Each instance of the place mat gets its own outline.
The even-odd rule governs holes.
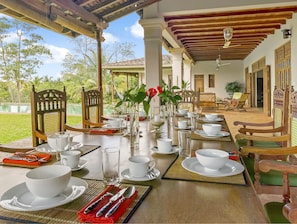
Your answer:
[[[204,137],[198,134],[196,134],[193,130],[191,133],[191,139],[196,140],[216,141],[224,141],[231,142],[232,140],[231,133],[229,136],[214,138],[210,138]]]
[[[193,181],[204,182],[217,183],[230,184],[247,186],[246,178],[244,172],[240,174],[231,176],[223,177],[208,177],[200,175],[196,173],[191,172],[183,168],[181,164],[184,159],[185,158],[179,157],[177,157],[177,158],[170,166],[163,175],[161,179],[183,180],[188,181]]]
[[[100,194],[105,188],[105,187],[102,181],[90,180],[86,180],[88,184],[88,188],[84,194],[76,200],[65,205],[54,208],[43,210],[42,211],[26,212],[11,211],[0,207],[0,223],[4,222],[4,219],[8,223],[13,223],[17,222],[22,223],[50,223],[48,224],[57,223],[79,223],[78,211],[94,198]],[[133,184],[136,188],[138,192],[136,199],[133,201],[125,212],[120,218],[117,222],[122,223],[126,223],[131,218],[133,214],[141,204],[150,191],[152,187],[150,186],[137,185]],[[132,184],[121,184],[121,188],[127,187]]]
[[[42,163],[39,165],[38,163],[37,165],[31,164],[33,165],[29,164],[30,165],[23,163],[25,164],[18,164],[8,163],[4,163],[2,162],[3,160],[4,159],[11,156],[12,154],[13,153],[1,152],[0,155],[0,165],[5,166],[23,167],[24,168],[35,168],[40,166],[51,165],[57,162],[55,158],[55,156],[52,156],[51,160],[50,160],[47,162]],[[77,150],[81,151],[81,155],[85,155],[85,154],[89,153],[94,150],[101,147],[102,146],[94,145],[85,145],[78,149]],[[39,151],[35,152],[38,153],[38,152]]]

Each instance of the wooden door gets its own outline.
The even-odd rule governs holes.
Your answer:
[[[249,93],[247,105],[247,107],[252,107],[252,74],[248,72],[248,68],[246,68],[245,71],[245,88],[246,86],[245,91],[247,93]]]
[[[265,115],[270,116],[271,116],[271,93],[272,95],[271,88],[271,81],[270,66],[268,65],[263,68],[263,103],[263,111]]]
[[[204,75],[194,75],[194,91],[197,91],[198,92],[200,88],[200,92],[204,92]]]

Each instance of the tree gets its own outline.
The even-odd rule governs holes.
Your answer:
[[[36,71],[43,63],[42,56],[51,57],[51,53],[49,49],[42,45],[43,38],[37,34],[33,33],[35,27],[25,23],[22,23],[16,20],[9,20],[5,18],[0,18],[0,62],[2,66],[0,66],[0,76],[3,81],[5,81],[11,98],[11,102],[21,102],[21,97],[23,86],[26,82],[31,81],[37,71]],[[13,34],[9,35],[10,31]]]
[[[97,80],[97,44],[95,40],[83,36],[75,39],[74,40],[76,48],[75,51],[75,55],[70,55],[70,54],[65,57],[63,65],[64,69],[62,72],[62,76],[67,90],[67,95],[71,98],[71,102],[77,103],[81,102],[81,95],[80,91],[77,91],[78,86],[83,86],[88,89],[96,88],[98,85]],[[117,61],[115,60],[126,58],[126,60],[135,56],[132,50],[133,43],[117,43],[112,45],[104,45],[103,50],[102,60],[102,64],[113,62]],[[109,103],[111,99],[110,95],[111,91],[112,83],[110,74],[103,70],[102,78],[103,84],[104,99],[105,103]]]

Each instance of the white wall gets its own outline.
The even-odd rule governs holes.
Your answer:
[[[229,65],[221,66],[221,67],[217,72],[216,67],[216,62],[214,61],[207,61],[197,62],[194,66],[193,64],[192,73],[192,77],[191,84],[192,89],[194,89],[194,74],[199,75],[203,74],[204,76],[204,92],[215,92],[218,99],[219,98],[223,98],[228,97],[228,95],[225,90],[225,85],[227,82],[238,81],[241,83],[244,83],[244,76],[242,72],[243,63],[239,60],[228,60],[228,61],[223,59],[223,52],[222,54],[222,63],[230,63]],[[208,85],[208,74],[214,74],[215,76],[215,88],[209,88]]]
[[[274,51],[281,46],[290,40],[291,40],[291,68],[292,86],[293,84],[296,90],[297,86],[297,75],[296,77],[297,69],[297,63],[296,65],[297,57],[297,16],[296,12],[293,16],[293,18],[287,21],[287,24],[281,26],[281,29],[276,31],[274,35],[270,35],[267,39],[264,40],[262,44],[257,47],[243,62],[243,72],[245,67],[249,67],[249,72],[251,72],[251,65],[256,61],[265,56],[266,58],[266,64],[271,66],[271,85],[273,90],[275,83],[275,56]],[[283,33],[280,31],[283,29],[292,29],[292,37],[287,39],[283,39]]]

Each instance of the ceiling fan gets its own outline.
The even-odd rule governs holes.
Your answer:
[[[229,65],[232,63],[222,63],[221,56],[219,53],[217,60],[216,58],[216,70],[219,70],[221,66]]]
[[[223,29],[223,31],[225,42],[223,46],[223,48],[226,48],[224,49],[228,48],[240,46],[241,45],[231,45],[231,40],[233,36],[233,29],[231,27],[227,27]]]

